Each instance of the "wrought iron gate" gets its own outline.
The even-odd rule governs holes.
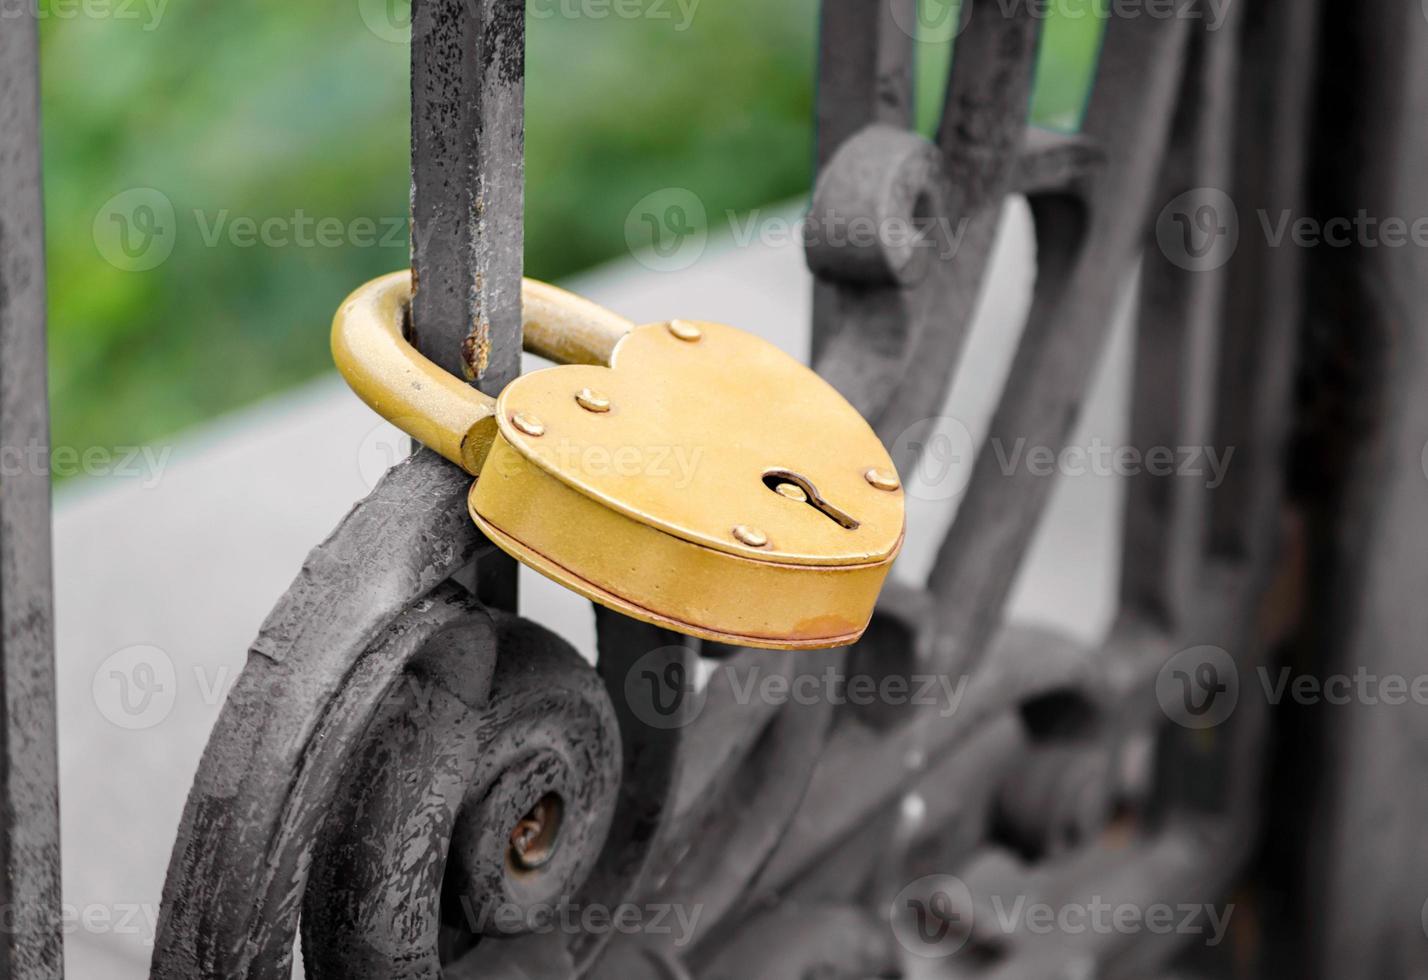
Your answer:
[[[172,857],[152,973],[162,978],[287,976],[298,936],[308,977],[830,977],[923,975],[913,947],[960,948],[934,975],[1016,977],[1252,976],[1264,957],[1314,973],[1314,956],[1291,950],[1305,914],[1237,916],[1228,944],[1211,949],[1178,932],[998,929],[987,904],[1001,897],[1135,907],[1223,902],[1253,871],[1270,884],[1295,878],[1291,861],[1251,868],[1268,816],[1261,805],[1266,761],[1302,766],[1299,751],[1271,745],[1265,703],[1249,697],[1216,726],[1194,723],[1209,703],[1190,703],[1177,725],[1158,686],[1187,652],[1226,650],[1232,672],[1254,671],[1304,631],[1301,602],[1380,553],[1339,555],[1340,498],[1286,483],[1284,462],[1297,429],[1301,466],[1329,470],[1358,460],[1323,434],[1363,436],[1321,392],[1364,393],[1376,372],[1325,383],[1345,342],[1370,366],[1381,363],[1376,342],[1402,324],[1386,311],[1368,327],[1367,349],[1334,333],[1306,348],[1306,271],[1354,311],[1371,297],[1299,250],[1248,237],[1215,269],[1159,248],[1143,249],[1133,388],[1132,446],[1233,445],[1238,463],[1213,493],[1186,481],[1134,477],[1126,499],[1119,616],[1102,648],[1003,621],[1003,610],[1053,482],[1026,470],[1008,476],[984,449],[924,587],[891,586],[863,643],[826,654],[775,654],[702,645],[598,609],[600,659],[592,668],[544,628],[516,617],[514,566],[479,538],[465,511],[466,477],[424,449],[394,469],[317,549],[264,625],[206,749]],[[889,442],[940,411],[965,342],[1007,196],[1024,194],[1035,222],[1037,268],[1029,315],[987,439],[1064,449],[1104,347],[1112,311],[1165,203],[1213,186],[1258,209],[1323,205],[1311,149],[1346,129],[1314,120],[1321,10],[1312,1],[1237,3],[1218,31],[1189,16],[1111,17],[1083,130],[1072,136],[1027,127],[1026,117],[1043,18],[1030,0],[967,4],[935,139],[913,132],[913,0],[824,0],[813,220],[950,218],[967,224],[954,258],[911,256],[891,247],[813,247],[816,365]],[[427,357],[494,394],[519,372],[525,9],[522,0],[416,0],[413,33],[413,337]],[[45,487],[5,482],[3,538],[8,901],[56,904],[52,716],[43,549]],[[40,438],[37,170],[33,149],[33,34],[0,35],[0,276],[4,440]],[[738,704],[721,678],[757,663],[766,674],[968,677],[962,710]],[[1355,30],[1323,50],[1360,56],[1398,31],[1396,65],[1424,67],[1424,30],[1379,0],[1321,18]],[[533,910],[627,907],[700,910],[684,935],[579,923],[551,929]],[[59,946],[40,914],[9,942],[9,976],[59,976]],[[1320,939],[1343,975],[1407,976],[1421,962],[1400,937],[1361,975],[1349,964],[1365,944],[1328,927]],[[1364,127],[1379,140],[1411,111],[1389,80],[1376,93],[1392,105]],[[1320,178],[1363,191],[1364,148]],[[1394,375],[1392,391],[1421,404],[1422,360]],[[1412,443],[1403,404],[1366,412]],[[1211,696],[1224,677],[1192,677]],[[1394,194],[1422,185],[1386,176]],[[1335,861],[1329,881],[1355,877]]]

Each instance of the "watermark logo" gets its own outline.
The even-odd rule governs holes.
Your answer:
[[[962,880],[950,875],[930,875],[916,880],[900,891],[893,901],[890,916],[895,938],[906,951],[921,959],[939,959],[951,956],[963,949],[972,936],[974,916],[973,899],[970,889]]]
[[[390,422],[384,421],[372,429],[359,444],[356,456],[358,471],[363,484],[370,493],[389,470],[410,456],[413,444],[410,436]]]
[[[651,728],[658,730],[677,730],[692,724],[702,713],[707,702],[708,688],[699,684],[686,649],[677,645],[655,649],[636,660],[627,673],[625,680],[625,700],[637,718]]]
[[[1301,249],[1331,248],[1398,249],[1409,247],[1428,248],[1428,217],[1377,216],[1362,208],[1352,215],[1339,215],[1326,218],[1296,214],[1288,208],[1272,214],[1264,208],[1256,211],[1260,228],[1268,247],[1276,249],[1288,244]]]
[[[598,903],[578,904],[567,898],[556,902],[540,902],[519,905],[507,902],[477,907],[469,896],[461,895],[460,902],[468,927],[477,934],[493,932],[509,936],[558,934],[568,936],[612,935],[639,935],[667,937],[673,948],[683,948],[695,937],[704,909],[703,904],[650,903],[646,904],[624,903],[613,906]]]
[[[153,188],[134,188],[113,196],[99,209],[93,224],[93,239],[102,258],[117,269],[128,272],[149,271],[163,264],[173,252],[177,239],[177,220],[173,202],[162,192]]]
[[[976,457],[976,445],[970,430],[959,420],[950,416],[938,416],[916,422],[901,433],[891,447],[891,455],[899,473],[904,475],[905,492],[912,498],[932,502],[952,500],[961,497],[971,478]]]
[[[929,44],[947,44],[963,32],[970,22],[974,0],[886,0],[890,6],[893,21],[901,31],[916,41]]]
[[[660,728],[679,727],[694,721],[712,689],[728,690],[728,700],[743,708],[754,704],[771,707],[831,705],[835,706],[913,708],[947,717],[955,715],[964,701],[970,678],[933,673],[891,674],[876,676],[865,673],[846,673],[837,665],[827,665],[820,671],[806,671],[790,674],[759,661],[732,660],[716,669],[701,690],[692,690],[687,673],[675,665],[656,666],[641,660],[633,676],[642,689],[626,693],[644,695],[640,703],[661,720]],[[681,712],[681,698],[697,699],[697,704]]]
[[[1238,704],[1240,693],[1239,672],[1232,657],[1223,649],[1212,646],[1197,646],[1182,651],[1170,659],[1159,672],[1156,684],[1156,697],[1164,713],[1174,722],[1188,729],[1201,730],[1216,727],[1229,719]]]
[[[48,474],[57,479],[65,479],[78,476],[137,480],[145,490],[159,485],[173,451],[172,446],[91,446],[82,448],[71,446],[49,446],[33,440],[23,445],[0,445],[0,478]]]
[[[129,731],[140,731],[155,728],[167,720],[181,696],[191,704],[199,703],[214,709],[225,701],[237,678],[237,673],[230,664],[194,664],[187,671],[179,672],[172,657],[163,649],[150,644],[136,644],[117,651],[99,665],[92,678],[92,697],[101,715],[117,727]]]
[[[1188,271],[1210,271],[1224,266],[1236,252],[1243,232],[1252,234],[1269,249],[1292,247],[1302,249],[1428,249],[1428,216],[1376,215],[1363,208],[1354,213],[1327,217],[1298,214],[1289,208],[1276,211],[1257,209],[1250,225],[1242,230],[1237,209],[1226,193],[1212,188],[1198,188],[1176,197],[1162,212],[1157,223],[1157,240],[1163,254],[1174,264]]]
[[[1400,674],[1377,675],[1361,665],[1352,674],[1336,673],[1321,677],[1305,674],[1294,675],[1292,667],[1281,667],[1273,677],[1268,667],[1257,668],[1257,675],[1266,698],[1270,706],[1279,706],[1287,698],[1293,703],[1305,706],[1327,705],[1337,707],[1356,705],[1368,707],[1413,705],[1419,707],[1428,707],[1428,675],[1407,676]]]
[[[379,39],[394,44],[409,44],[413,38],[413,0],[357,0],[358,13],[369,32]]]
[[[674,490],[683,491],[696,483],[707,450],[706,446],[692,445],[591,444],[562,437],[548,442],[546,457],[560,473],[596,480],[612,478],[639,479],[651,486],[657,482],[667,482]],[[519,477],[523,464],[519,458],[508,456],[486,463],[490,471],[509,477]],[[390,455],[379,434],[373,452],[373,464],[384,462]],[[427,425],[418,419],[419,428]]]
[[[158,28],[168,5],[168,0],[43,0],[20,0],[16,2],[0,3],[0,22],[20,16],[29,16],[38,21],[51,20],[69,21],[82,19],[87,20],[139,23],[142,31],[151,32]]]
[[[601,21],[613,20],[630,21],[643,20],[669,23],[675,33],[684,33],[691,28],[702,0],[528,0],[525,8],[527,17],[535,22],[555,19]],[[435,25],[433,18],[424,18],[421,27],[414,21],[412,0],[357,0],[359,14],[368,31],[381,40],[396,44],[406,44],[432,30]],[[470,15],[478,15],[477,0],[467,0]]]
[[[1243,232],[1254,236],[1270,249],[1289,247],[1304,249],[1381,249],[1428,248],[1428,216],[1376,215],[1363,208],[1354,213],[1327,217],[1298,214],[1289,208],[1276,211],[1257,209],[1249,226],[1242,228],[1238,209],[1227,193],[1215,188],[1199,187],[1179,195],[1162,210],[1156,224],[1157,243],[1163,255],[1177,267],[1193,272],[1213,271],[1226,265],[1237,251]]]
[[[953,219],[933,216],[888,216],[881,218],[866,216],[848,216],[833,209],[809,213],[799,218],[776,214],[770,215],[757,207],[741,219],[735,211],[726,211],[726,217],[736,247],[748,247],[756,242],[768,248],[782,248],[797,244],[806,249],[880,249],[884,252],[903,255],[926,251],[945,263],[957,256],[970,224],[970,218]]]
[[[1425,443],[1425,445],[1421,455],[1421,467],[1425,477],[1425,479],[1428,479],[1428,443]]]
[[[832,209],[811,212],[798,216],[756,208],[744,213],[729,209],[718,219],[723,225],[711,226],[709,212],[700,198],[687,188],[665,188],[646,196],[631,209],[626,220],[626,240],[630,253],[640,263],[653,271],[676,272],[689,268],[702,257],[713,233],[726,234],[734,248],[762,247],[776,250],[795,246],[823,251],[850,249],[896,255],[909,264],[924,255],[946,262],[957,256],[970,226],[970,218],[953,219],[943,216],[849,216]]]
[[[670,187],[658,190],[642,198],[628,213],[625,225],[625,237],[628,248],[640,264],[656,272],[675,272],[691,268],[705,253],[709,235],[707,210],[699,197],[687,188]]]
[[[173,659],[163,650],[153,645],[133,645],[117,651],[100,664],[92,679],[92,692],[95,703],[101,714],[111,723],[123,729],[132,731],[151,729],[166,720],[173,709],[177,694],[177,675]]]
[[[974,926],[987,943],[999,948],[1004,941],[1027,936],[1133,935],[1142,934],[1201,937],[1207,947],[1221,946],[1228,934],[1235,907],[1187,903],[1112,903],[1095,894],[1087,901],[1056,904],[1036,900],[1025,894],[991,894],[976,911],[972,893],[963,881],[951,875],[931,875],[919,879],[902,890],[894,900],[890,917],[896,938],[906,951],[922,959],[946,958],[962,950],[974,936]],[[1081,963],[1073,961],[1068,975],[1092,975],[1081,971]]]
[[[1234,447],[1190,446],[1159,446],[1147,448],[1110,443],[1097,436],[1084,443],[1055,447],[1036,444],[1024,437],[1009,440],[995,435],[985,444],[989,460],[1001,477],[1068,478],[1093,477],[1109,478],[1152,477],[1159,479],[1192,479],[1212,490],[1223,484],[1235,454]],[[973,474],[978,452],[970,429],[955,417],[939,416],[913,423],[894,441],[891,452],[899,471],[904,474],[908,496],[925,501],[947,501],[963,495]]]
[[[65,902],[59,906],[59,927],[65,935],[86,934],[136,937],[144,947],[153,947],[159,911],[157,905],[146,903],[90,903],[82,905]],[[0,935],[13,936],[53,922],[54,909],[45,905],[27,903],[0,905]]]
[[[689,31],[702,0],[527,0],[528,16],[535,20],[561,19],[602,21],[612,19],[628,21],[641,20],[669,22],[676,33]]]
[[[1375,674],[1362,665],[1350,672],[1333,673],[1320,676],[1295,672],[1291,666],[1258,666],[1252,675],[1257,684],[1242,690],[1239,674],[1231,656],[1218,647],[1202,646],[1183,651],[1165,665],[1157,680],[1156,697],[1168,717],[1187,728],[1200,729],[1212,728],[1228,720],[1245,692],[1262,697],[1272,709],[1288,703],[1306,707],[1428,707],[1428,675]]]
[[[1240,224],[1238,210],[1228,194],[1216,188],[1200,187],[1185,192],[1174,199],[1161,211],[1156,224],[1156,236],[1161,253],[1172,263],[1185,271],[1204,272],[1221,268],[1229,262],[1237,250],[1240,236]]]
[[[556,465],[562,473],[579,474],[593,478],[615,477],[651,481],[669,481],[675,490],[685,490],[694,484],[705,455],[705,447],[684,445],[644,445],[626,444],[614,446],[592,445],[561,439],[552,447]]]
[[[278,249],[294,248],[307,249],[374,248],[408,248],[408,217],[404,215],[380,217],[361,216],[349,219],[335,216],[314,216],[299,208],[289,215],[271,215],[260,218],[248,215],[235,215],[226,208],[211,213],[195,208],[193,216],[202,244],[209,249],[223,245],[243,249],[259,248]]]
[[[171,257],[177,242],[179,221],[191,221],[203,248],[272,249],[310,249],[380,248],[407,251],[411,243],[409,220],[406,214],[386,216],[318,216],[299,208],[289,214],[252,215],[234,214],[230,209],[197,209],[179,214],[163,192],[150,188],[135,188],[112,197],[97,213],[93,228],[97,248],[106,261],[124,271],[143,272],[159,267]]]
[[[1202,481],[1207,489],[1216,489],[1223,483],[1234,455],[1233,446],[1223,450],[1207,446],[1158,446],[1143,450],[1139,447],[1111,444],[1096,436],[1086,445],[1069,445],[1058,450],[1052,447],[1032,445],[1023,437],[1009,442],[995,436],[989,443],[1001,474],[1009,478],[1023,472],[1035,477],[1082,477],[1086,476],[1126,478],[1146,475],[1157,478],[1187,478]]]
[[[1010,900],[1000,895],[993,895],[990,902],[995,930],[1008,937],[1019,934],[1076,936],[1081,935],[1134,935],[1139,934],[1193,936],[1204,937],[1206,947],[1219,947],[1227,936],[1235,905],[1217,906],[1187,903],[1152,903],[1144,906],[1134,903],[1110,903],[1097,894],[1087,902],[1075,902],[1059,905],[1030,901],[1026,895],[1017,895]]]

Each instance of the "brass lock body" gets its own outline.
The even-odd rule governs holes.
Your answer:
[[[781,649],[820,649],[850,644],[863,633],[904,534],[904,496],[891,459],[867,422],[822,378],[766,341],[727,325],[681,320],[638,327],[591,302],[529,279],[523,290],[526,348],[563,365],[523,375],[493,400],[429,363],[404,339],[411,275],[399,272],[362,287],[345,302],[334,321],[333,352],[340,371],[361,398],[391,422],[476,476],[469,498],[470,516],[493,543],[523,563],[591,600],[638,619],[691,635],[737,645]]]

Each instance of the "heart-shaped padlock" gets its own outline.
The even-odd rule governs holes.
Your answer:
[[[727,325],[681,320],[640,327],[564,290],[527,280],[523,292],[526,349],[562,364],[518,378],[493,400],[424,359],[403,337],[410,296],[409,272],[379,278],[348,297],[334,321],[333,349],[338,368],[359,396],[383,416],[476,477],[469,499],[471,517],[492,542],[530,567],[604,606],[683,633],[739,645],[785,649],[820,649],[852,643],[865,631],[883,583],[904,538],[904,499],[893,463],[871,428],[821,377],[765,341]]]

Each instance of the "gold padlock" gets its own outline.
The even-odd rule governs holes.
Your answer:
[[[521,376],[493,400],[425,359],[404,337],[412,285],[409,271],[375,280],[348,297],[334,320],[332,346],[337,367],[357,394],[381,415],[477,478],[469,497],[470,516],[495,545],[546,576],[608,608],[682,633],[733,644],[774,649],[818,649],[846,645],[862,635],[904,535],[904,494],[891,459],[867,422],[820,376],[767,342],[730,326],[684,320],[640,326],[563,290],[527,279],[523,291],[525,348],[563,365]]]

